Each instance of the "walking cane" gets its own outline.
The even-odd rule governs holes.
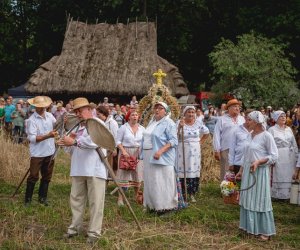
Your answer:
[[[183,154],[183,160],[184,176],[184,187],[185,197],[185,201],[187,201],[187,190],[186,175],[186,171],[185,156],[184,138],[184,126],[182,126],[181,131],[182,148]]]

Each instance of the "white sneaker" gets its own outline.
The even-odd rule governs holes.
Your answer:
[[[197,202],[194,196],[192,194],[190,197],[192,203],[196,203]]]

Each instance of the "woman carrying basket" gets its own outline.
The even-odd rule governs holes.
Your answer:
[[[278,158],[278,150],[271,134],[264,129],[263,125],[264,121],[264,117],[260,111],[253,111],[248,116],[249,129],[253,131],[249,136],[244,148],[244,154],[241,168],[236,177],[238,178],[242,176],[241,183],[241,190],[245,189],[240,195],[240,229],[241,229],[250,234],[260,237],[261,240],[266,240],[270,239],[270,236],[275,235],[275,226],[273,214],[273,210],[271,201],[270,180],[270,165],[275,163]],[[256,183],[251,189],[247,189],[255,180],[256,178]]]

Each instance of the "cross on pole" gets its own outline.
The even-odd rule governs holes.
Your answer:
[[[167,74],[165,73],[160,69],[158,69],[158,71],[154,73],[153,74],[154,77],[156,77],[156,81],[157,85],[162,85],[162,80],[164,76],[165,78]]]

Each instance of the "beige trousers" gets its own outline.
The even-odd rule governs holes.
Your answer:
[[[225,172],[229,170],[229,164],[228,159],[229,149],[225,150],[220,152],[221,156],[220,163],[221,164],[220,169],[220,180],[221,182],[224,178]]]
[[[100,178],[94,177],[72,177],[72,184],[70,198],[70,204],[72,212],[72,222],[68,229],[68,234],[74,234],[78,233],[82,225],[86,202],[88,199],[89,203],[90,220],[87,235],[91,237],[100,237],[101,233],[104,206],[105,196],[105,190],[106,180]]]

